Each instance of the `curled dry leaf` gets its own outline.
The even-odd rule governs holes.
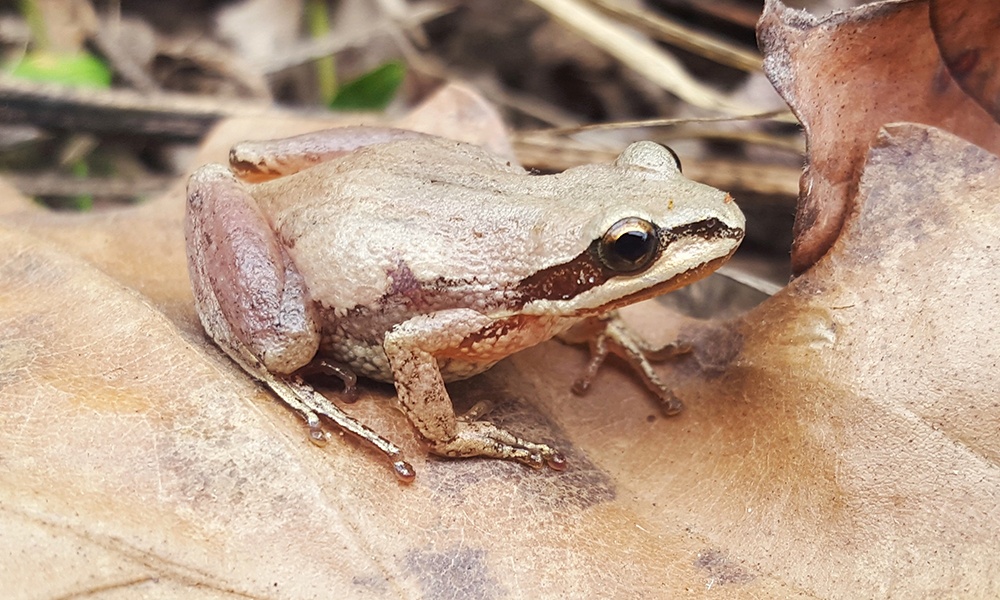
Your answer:
[[[878,2],[819,19],[801,11],[787,9],[779,0],[768,0],[758,27],[758,37],[765,56],[765,72],[800,119],[808,137],[808,167],[803,175],[792,250],[793,269],[800,274],[827,252],[838,236],[846,217],[852,210],[865,157],[880,127],[894,121],[911,121],[941,127],[994,152],[1000,151],[1000,125],[955,82],[942,60],[934,35],[948,42],[945,51],[962,73],[963,86],[988,92],[993,89],[983,74],[995,65],[988,50],[980,50],[969,72],[970,50],[988,37],[995,53],[995,29],[981,24],[982,18],[995,19],[996,8],[989,2],[944,3],[949,9],[937,9],[936,32],[932,33],[928,0]]]
[[[993,2],[982,2],[974,0],[930,0],[930,17],[933,33],[950,74],[962,89],[996,119],[1000,121],[1000,71],[996,68],[1000,61],[1000,46],[997,42],[997,33],[1000,29],[1000,4]]]
[[[684,335],[700,341],[698,355],[667,369],[689,409],[676,418],[662,419],[639,383],[624,370],[606,369],[587,397],[574,397],[568,389],[587,361],[583,352],[554,343],[542,344],[451,390],[463,407],[485,399],[497,404],[492,419],[567,451],[570,469],[558,474],[490,460],[447,461],[424,457],[403,417],[391,410],[391,388],[372,385],[348,410],[401,444],[416,463],[419,476],[410,486],[398,484],[377,454],[344,438],[319,449],[308,442],[304,426],[210,343],[197,324],[186,274],[181,227],[182,187],[139,209],[92,215],[58,215],[27,209],[8,196],[0,205],[0,526],[0,587],[8,597],[141,596],[304,598],[336,594],[353,597],[710,597],[714,598],[917,597],[957,590],[979,598],[1000,593],[995,537],[1000,513],[996,330],[987,316],[1000,310],[995,246],[1000,214],[992,196],[1000,181],[997,158],[948,134],[916,126],[899,126],[880,137],[861,182],[858,207],[833,251],[809,273],[738,322],[686,328]],[[207,143],[203,160],[220,160],[236,139],[294,134],[323,123],[259,119],[225,122]],[[644,332],[684,325],[654,302],[629,315]]]
[[[1000,312],[999,252],[1000,211],[994,196],[1000,181],[1000,161],[996,156],[940,130],[912,124],[888,125],[875,139],[860,181],[856,204],[839,240],[815,267],[745,318],[739,330],[745,343],[739,365],[728,373],[729,384],[744,395],[745,430],[733,452],[743,460],[744,503],[754,512],[741,517],[749,532],[746,551],[765,540],[774,551],[766,557],[773,568],[823,597],[995,597],[1000,591],[1000,557],[994,540],[1000,521],[1000,412],[996,383],[1000,373],[1000,347],[995,342],[999,327],[990,316]]]

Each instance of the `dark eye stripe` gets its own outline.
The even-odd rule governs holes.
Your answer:
[[[604,284],[615,273],[605,270],[596,256],[596,247],[599,241],[594,241],[588,249],[569,262],[546,268],[520,281],[516,287],[516,292],[521,305],[531,301],[540,299],[557,300],[567,300],[587,290]]]
[[[618,274],[603,267],[597,257],[597,245],[601,240],[595,240],[587,249],[575,258],[565,263],[549,267],[521,280],[514,288],[517,303],[521,306],[535,300],[568,300],[590,289],[600,286]],[[716,218],[712,218],[688,224],[671,230],[660,230],[660,250],[664,252],[670,243],[685,237],[697,237],[708,240],[725,238],[730,239],[740,239],[743,235],[743,229],[729,227]]]

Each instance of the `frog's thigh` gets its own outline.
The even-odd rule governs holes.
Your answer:
[[[314,307],[308,301],[303,281],[246,187],[221,165],[208,165],[198,170],[189,181],[186,226],[189,268],[200,316],[207,332],[231,355],[245,365],[259,362],[271,373],[290,373],[311,361],[318,348],[320,335]],[[248,361],[247,352],[256,360]]]
[[[367,146],[402,140],[429,137],[425,134],[407,130],[379,127],[343,127],[324,130],[287,138],[274,140],[242,142],[232,147],[229,158],[231,168],[243,180],[254,182],[264,181],[292,174]]]

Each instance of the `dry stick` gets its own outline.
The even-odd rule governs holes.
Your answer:
[[[408,28],[416,26],[449,11],[439,6],[428,4],[421,4],[414,7],[400,23],[387,19],[382,19],[356,30],[345,36],[340,32],[332,32],[296,45],[262,65],[261,70],[268,74],[278,72],[316,59],[320,57],[332,55],[349,48],[361,46],[375,35],[397,28]]]
[[[590,0],[588,1],[602,11],[615,17],[654,38],[668,43],[718,63],[749,72],[758,72],[762,70],[762,57],[756,52],[746,50],[724,40],[697,30],[646,10],[633,8],[608,0]]]
[[[791,112],[787,109],[779,109],[771,111],[712,117],[691,117],[648,119],[591,124],[568,127],[543,129],[523,132],[525,136],[537,134],[550,135],[568,135],[587,131],[614,130],[682,125],[696,123],[741,121],[771,119],[786,122],[797,122]]]
[[[689,128],[685,128],[676,132],[668,130],[657,136],[657,141],[668,142],[679,139],[692,139],[706,141],[715,141],[730,142],[765,147],[800,156],[804,155],[806,150],[805,142],[801,134],[787,135],[778,135],[752,130],[721,130]]]
[[[588,5],[576,0],[531,0],[537,5],[550,13],[554,18],[586,39],[604,50],[655,84],[694,106],[722,112],[739,113],[749,112],[750,108],[732,100],[715,90],[701,83],[689,75],[677,60],[646,38],[636,35],[626,27],[602,15]]]
[[[767,278],[732,267],[730,262],[730,265],[724,265],[717,270],[716,273],[760,292],[768,296],[773,296],[785,286],[769,280]]]
[[[687,158],[683,161],[685,175],[694,180],[703,182],[719,189],[748,191],[758,194],[763,198],[773,198],[776,204],[782,204],[798,196],[801,168],[781,165],[763,165],[746,161],[726,160],[702,160]],[[514,134],[513,145],[519,161],[527,167],[549,172],[557,172],[583,164],[612,162],[617,156],[618,151],[596,149],[564,139],[527,138]]]
[[[145,135],[187,140],[199,139],[215,122],[224,117],[255,115],[271,110],[271,103],[257,101],[251,102],[229,98],[217,98],[174,93],[144,94],[133,90],[77,88],[47,83],[30,82],[0,75],[0,122],[15,123],[29,123],[40,127],[104,133],[127,133],[131,135]]]
[[[755,206],[785,206],[792,209],[791,201],[799,196],[799,182],[802,171],[801,167],[772,164],[761,164],[757,162],[724,159],[700,160],[688,158],[684,160],[684,170],[685,176],[723,190],[749,192],[759,195],[754,201]]]
[[[14,184],[17,189],[26,195],[33,196],[73,197],[83,195],[88,195],[101,197],[134,198],[160,192],[166,189],[177,180],[175,176],[146,175],[133,179],[102,177],[80,178],[75,176],[52,172],[28,175],[5,174],[3,178]]]

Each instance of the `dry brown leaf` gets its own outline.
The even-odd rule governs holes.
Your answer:
[[[999,254],[1000,208],[994,198],[1000,179],[1000,159],[943,131],[912,124],[891,125],[876,138],[860,183],[856,206],[835,246],[813,269],[747,317],[741,330],[745,344],[739,366],[730,375],[730,385],[745,395],[750,421],[736,454],[752,465],[743,476],[750,497],[763,504],[764,515],[751,499],[745,502],[756,514],[747,551],[764,539],[788,552],[777,559],[777,570],[824,597],[996,597],[1000,590],[1000,560],[995,533],[1000,525],[1000,404],[996,382],[1000,373],[1000,348],[992,316],[1000,311]]]
[[[930,20],[935,39],[950,74],[962,89],[996,119],[1000,121],[1000,73],[996,68],[1000,62],[1000,46],[997,42],[997,33],[1000,29],[1000,4],[993,2],[981,2],[974,0],[930,0]]]
[[[319,449],[308,442],[304,425],[211,345],[196,322],[185,269],[181,228],[182,187],[143,208],[95,215],[61,215],[23,209],[9,196],[0,201],[0,526],[0,588],[12,598],[182,596],[187,598],[440,597],[669,597],[756,598],[918,597],[935,593],[983,596],[1000,592],[995,535],[1000,517],[996,331],[985,316],[998,312],[996,239],[1000,212],[991,197],[1000,177],[996,158],[953,137],[915,126],[901,126],[880,138],[862,182],[859,209],[831,254],[784,292],[731,326],[689,327],[707,371],[688,360],[670,371],[689,409],[677,418],[661,419],[640,384],[623,370],[607,369],[586,398],[574,397],[568,388],[587,360],[583,352],[554,343],[539,346],[452,390],[459,403],[498,399],[493,419],[567,451],[570,468],[561,474],[498,461],[427,459],[404,418],[391,409],[391,387],[373,385],[349,410],[403,446],[418,470],[413,485],[399,484],[378,454],[345,438]],[[220,160],[235,139],[293,134],[316,123],[256,119],[227,122],[207,142],[204,159]],[[628,316],[644,329],[667,335],[679,322],[657,303],[646,303]]]
[[[874,3],[819,19],[801,11],[787,9],[779,0],[768,0],[758,27],[758,37],[765,56],[765,72],[800,119],[808,136],[809,164],[803,176],[792,251],[793,269],[799,274],[816,262],[834,243],[853,204],[866,153],[880,127],[894,121],[912,121],[941,127],[994,152],[1000,151],[1000,125],[955,83],[944,66],[930,27],[928,0]],[[996,11],[989,3],[967,3],[976,14],[961,22],[964,27]],[[980,70],[995,65],[985,54],[981,59]],[[963,39],[969,31],[948,31],[951,37]],[[978,36],[996,34],[991,28]]]

